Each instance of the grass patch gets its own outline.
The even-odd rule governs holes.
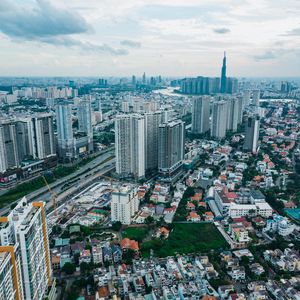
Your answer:
[[[147,257],[151,247],[154,251],[155,256],[161,257],[172,256],[177,253],[182,254],[186,254],[200,252],[204,253],[213,250],[225,249],[229,246],[214,224],[209,223],[183,224],[178,223],[174,224],[174,228],[167,240],[163,241],[161,245],[155,240],[153,245],[149,244],[142,244],[142,256]]]
[[[144,239],[148,232],[148,229],[145,227],[128,227],[122,231],[122,236],[123,238],[127,238],[135,240],[139,242],[140,242]]]

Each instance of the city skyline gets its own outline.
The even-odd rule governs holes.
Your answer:
[[[273,2],[269,0],[251,2],[241,1],[238,5],[233,1],[214,0],[207,4],[192,0],[186,2],[180,1],[142,1],[130,0],[125,3],[118,1],[101,2],[76,0],[69,3],[56,0],[30,0],[25,3],[18,0],[10,1],[4,0],[0,5],[1,72],[0,76],[99,76],[124,76],[150,74],[168,76],[220,76],[221,57],[225,49],[227,54],[228,76],[268,77],[273,76],[295,77],[300,76],[299,68],[300,64],[297,37],[300,33],[298,15],[300,8],[299,2],[290,0],[288,5],[282,1]]]

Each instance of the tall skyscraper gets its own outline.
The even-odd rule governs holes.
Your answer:
[[[258,89],[256,89],[252,91],[252,105],[259,107],[257,106],[259,106],[260,96],[260,90]]]
[[[209,119],[210,115],[210,99],[212,98],[205,96],[201,97],[194,97],[192,100],[192,131],[193,133],[202,134],[206,132],[210,129]]]
[[[112,192],[111,213],[111,218],[112,222],[120,221],[123,224],[127,225],[131,224],[132,218],[139,209],[139,201],[137,189],[133,186],[129,185],[122,185],[117,188]]]
[[[42,159],[52,156],[56,155],[56,150],[54,138],[53,119],[52,114],[43,114],[35,116],[31,119],[33,130],[33,140],[34,138],[33,144],[34,152],[32,157]]]
[[[115,142],[116,164],[116,172],[122,177],[127,177],[132,176],[137,179],[142,179],[145,175],[145,120],[143,116],[138,114],[133,114],[129,115],[120,115],[116,117],[115,124]]]
[[[132,75],[132,85],[136,85],[136,76],[134,75]]]
[[[142,78],[142,82],[145,86],[146,82],[146,75],[144,71]]]
[[[226,136],[227,123],[228,113],[228,105],[226,101],[222,100],[221,101],[217,101],[213,102],[212,108],[211,127],[211,136],[214,137],[222,139]]]
[[[53,119],[53,115],[49,113],[43,113],[30,117],[26,117],[17,119],[16,122],[17,142],[19,151],[20,161],[27,158],[36,159],[44,159],[56,155],[56,147],[54,137]]]
[[[226,52],[224,52],[223,63],[221,71],[221,83],[220,92],[222,93],[226,93],[227,84],[226,71]]]
[[[72,123],[72,104],[71,104],[67,102],[63,102],[58,104],[56,110],[57,133],[58,143],[58,152],[60,157],[64,159],[70,159],[75,156],[74,155],[75,150],[74,149],[75,145],[73,144],[75,143],[73,134]]]
[[[151,113],[146,113],[145,116],[145,158],[146,170],[157,170],[158,166],[158,142],[159,130],[159,126],[161,123],[161,117],[162,113],[159,111]]]
[[[14,168],[18,166],[20,162],[18,149],[17,144],[17,139],[15,122],[11,120],[2,120],[0,124],[0,172],[4,172],[8,169],[10,168]]]
[[[168,123],[162,124],[159,127],[158,162],[158,166],[159,172],[163,175],[167,177],[171,177],[181,166],[184,158],[185,136],[185,123],[180,120],[175,120]]]
[[[53,284],[50,294],[48,294],[48,289],[52,284],[52,275],[47,225],[44,207],[44,203],[38,202],[27,203],[24,197],[20,202],[7,217],[0,217],[0,255],[8,261],[4,262],[11,267],[11,272],[6,274],[9,288],[4,291],[0,289],[0,295],[8,292],[15,296],[6,298],[1,297],[1,299],[32,300],[41,300],[47,297],[52,300],[56,297],[52,290],[56,288]],[[1,266],[4,261],[0,261],[0,272],[3,273]],[[2,280],[1,278],[0,287],[2,286]]]
[[[248,107],[250,103],[250,90],[244,90],[243,93],[243,99],[244,107]]]
[[[121,104],[121,111],[125,113],[128,113],[129,111],[129,102],[127,101],[123,101]]]
[[[259,132],[260,124],[260,120],[259,116],[249,116],[245,123],[245,139],[244,143],[243,148],[246,151],[251,151],[252,153],[256,153],[258,148]]]
[[[87,136],[88,140],[88,152],[92,152],[93,150],[93,137],[92,118],[92,114],[91,101],[89,100],[82,100],[78,105],[77,109],[78,123],[78,131],[83,134]]]
[[[228,110],[227,125],[227,129],[233,131],[231,132],[235,132],[237,131],[237,127],[240,122],[240,120],[239,120],[242,108],[240,106],[239,99],[235,98],[231,98],[229,99],[228,100]]]
[[[131,172],[136,179],[141,179],[145,177],[145,121],[144,116],[136,114],[135,114],[131,116]]]

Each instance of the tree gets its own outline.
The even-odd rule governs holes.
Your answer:
[[[72,263],[68,262],[67,263],[66,262],[62,268],[62,271],[68,275],[69,275],[73,274],[76,270],[76,266]]]
[[[135,251],[131,249],[127,249],[127,251],[123,253],[123,260],[125,264],[130,265],[132,264],[132,260],[134,259],[135,255]]]
[[[80,270],[82,274],[86,274],[90,269],[90,265],[88,263],[84,262],[83,261],[80,265]]]
[[[113,223],[112,226],[112,230],[116,231],[120,231],[120,230],[122,227],[122,223],[119,221],[117,221]]]
[[[152,216],[148,216],[145,220],[145,223],[149,225],[153,223],[154,222],[154,218]]]

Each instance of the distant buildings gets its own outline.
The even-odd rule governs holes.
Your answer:
[[[259,131],[260,123],[260,118],[257,116],[250,116],[245,122],[245,139],[244,143],[243,148],[245,151],[251,151],[252,153],[256,153],[258,148]]]
[[[89,99],[84,99],[79,102],[77,107],[78,127],[78,133],[73,128],[72,112],[73,104],[66,101],[58,103],[56,110],[57,135],[58,145],[58,155],[61,160],[71,160],[75,158],[79,157],[84,154],[91,153],[93,150],[93,138],[92,117],[92,113],[91,104]]]
[[[53,125],[53,118],[52,114],[46,113],[42,113],[31,116],[13,119],[5,119],[0,122],[0,172],[5,172],[9,169],[20,168],[22,161],[30,159],[33,160],[41,160],[56,156],[56,150]]]
[[[202,134],[206,132],[210,129],[209,119],[210,115],[210,99],[212,98],[205,96],[201,97],[194,97],[192,100],[192,131],[193,133]]]
[[[41,202],[33,202],[28,204],[25,197],[13,210],[7,217],[0,217],[0,259],[0,278],[2,278],[0,282],[0,298],[12,300],[33,299],[41,300],[46,298],[51,299],[55,299],[55,285],[48,294],[48,289],[52,284],[52,274],[50,258],[47,224],[45,217],[44,204]]]
[[[131,224],[132,218],[139,209],[139,202],[137,189],[133,186],[129,185],[122,185],[116,189],[112,192],[111,213],[111,218],[112,222],[120,221],[123,224],[127,225]]]
[[[221,73],[221,78],[216,77],[214,78],[200,76],[196,78],[186,78],[179,81],[180,85],[180,89],[181,93],[185,94],[200,95],[208,95],[220,93],[225,94],[233,94],[237,93],[238,89],[238,81],[236,78],[228,77],[226,75],[226,56],[224,52],[224,55]]]

